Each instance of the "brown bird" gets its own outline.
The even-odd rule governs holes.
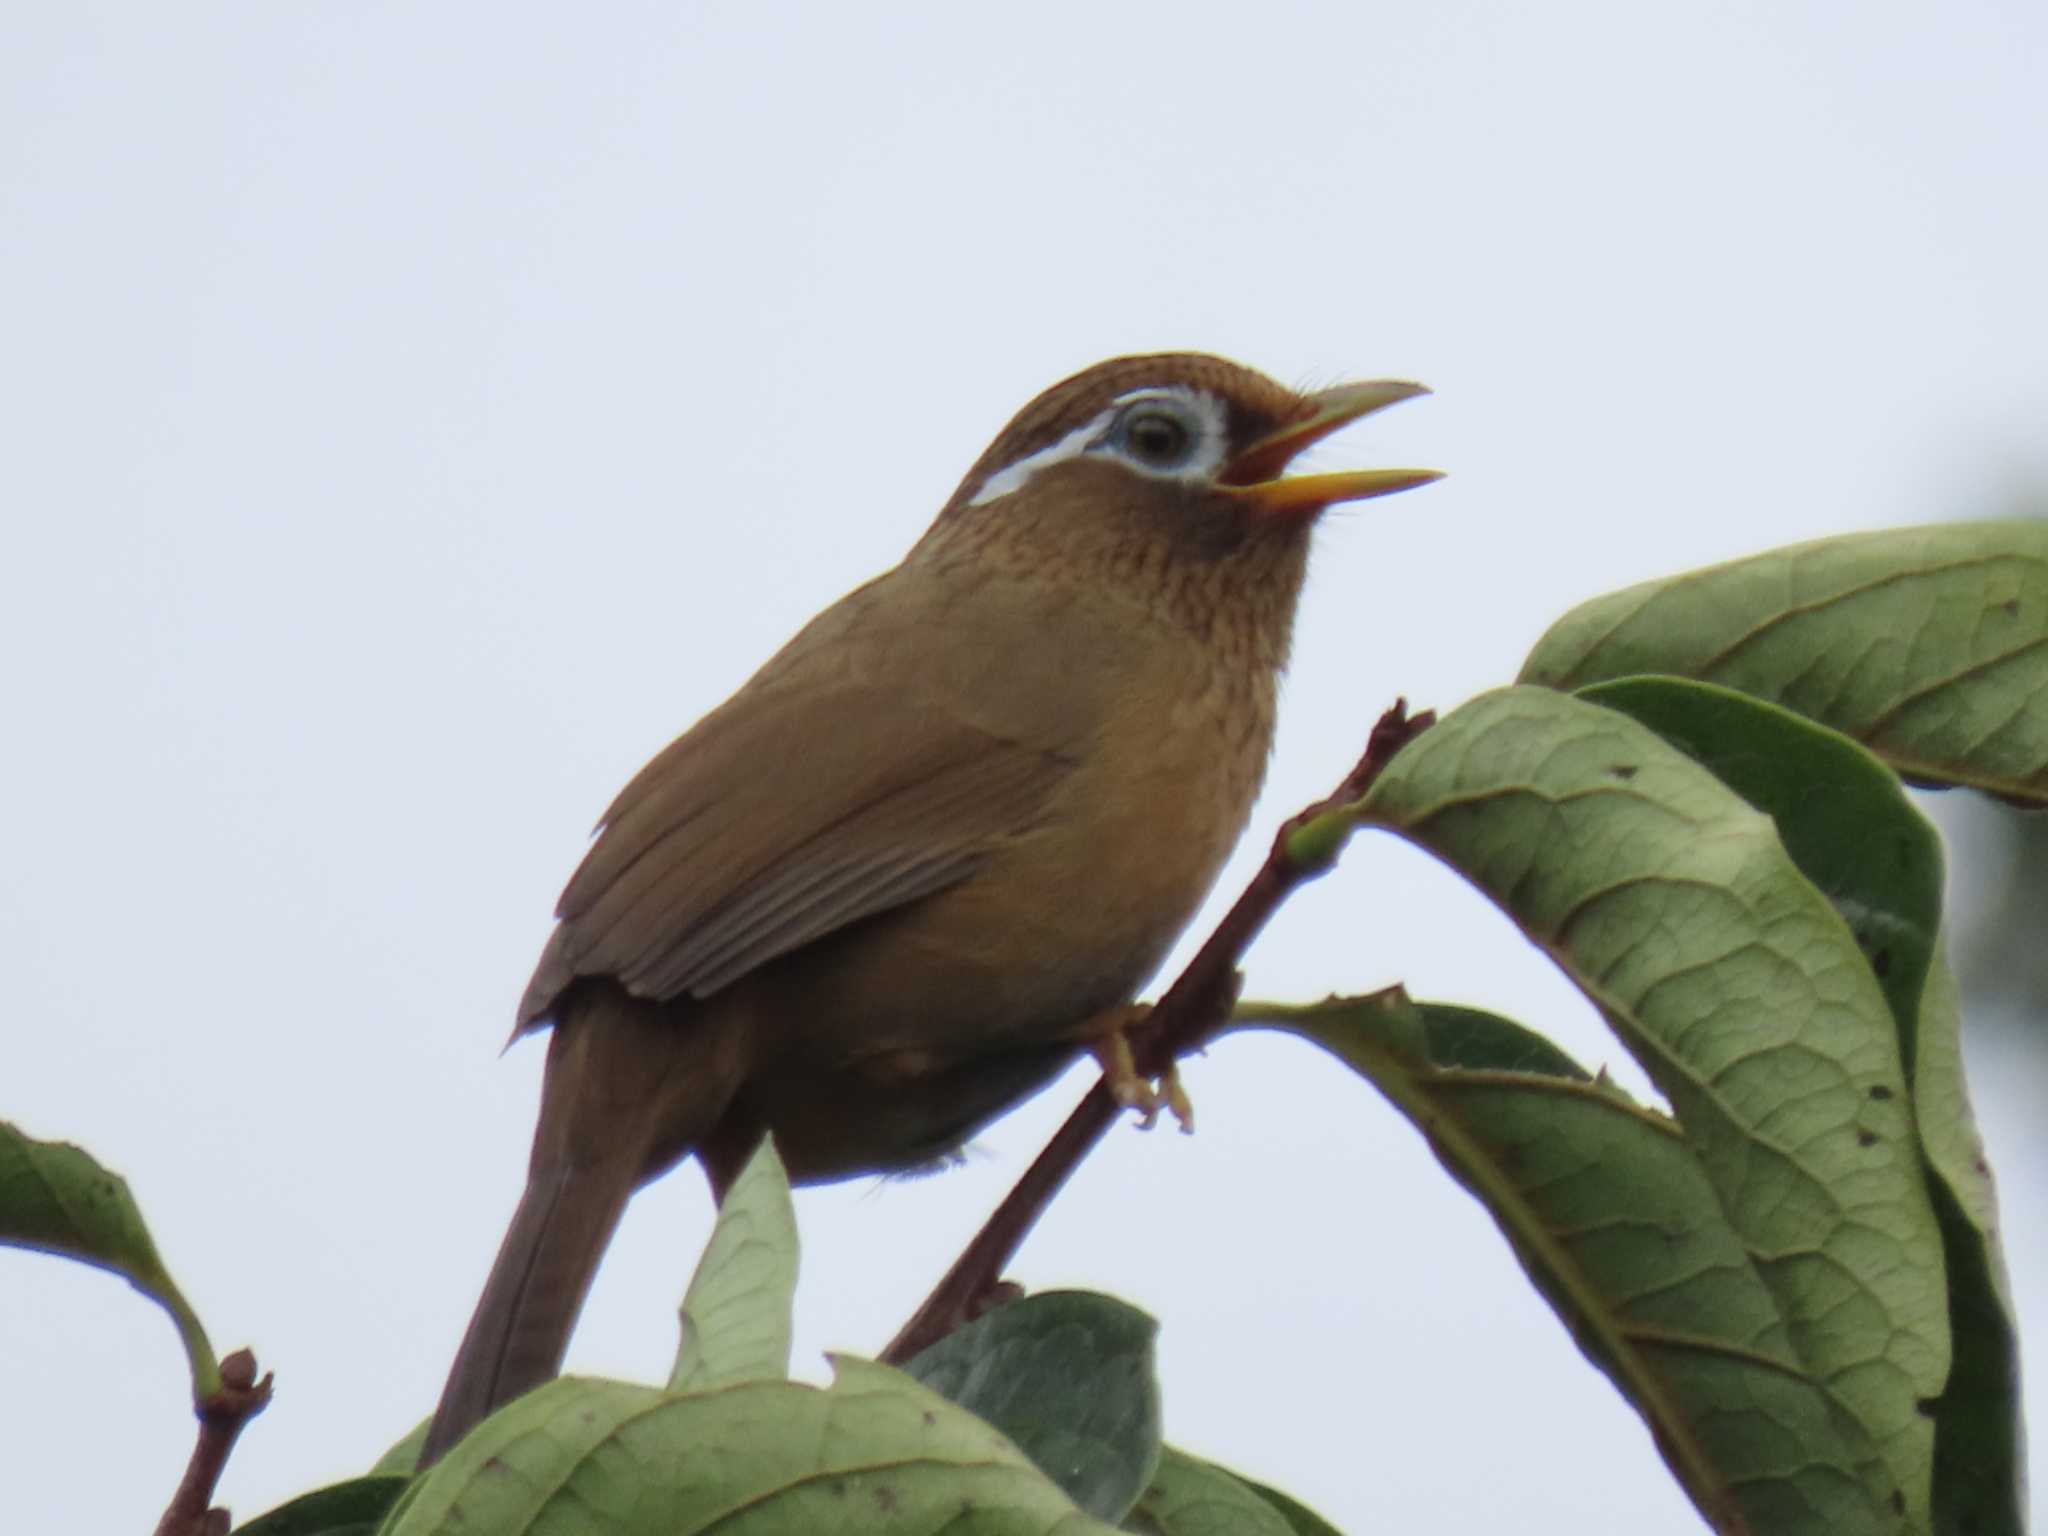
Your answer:
[[[1104,1035],[1196,910],[1242,830],[1262,779],[1313,524],[1325,506],[1417,487],[1434,472],[1386,470],[1281,478],[1296,454],[1340,426],[1426,390],[1387,380],[1302,394],[1214,356],[1169,354],[1109,360],[1056,385],[1028,405],[984,452],[903,563],[823,611],[731,697],[645,766],[604,815],[596,841],[566,889],[514,1033],[553,1025],[528,1183],[452,1370],[423,1454],[430,1462],[493,1409],[555,1375],[596,1266],[632,1192],[694,1152],[719,1199],[765,1131],[773,1133],[792,1179],[807,1183],[934,1162],[1050,1079]]]

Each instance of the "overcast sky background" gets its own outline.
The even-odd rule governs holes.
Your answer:
[[[1333,441],[1319,463],[1438,465],[1446,483],[1338,515],[1321,538],[1267,797],[1209,915],[1234,894],[1278,819],[1336,781],[1393,695],[1445,708],[1506,679],[1551,617],[1615,585],[1835,530],[2003,512],[2048,470],[2048,11],[2032,0],[1937,4],[756,5],[30,4],[12,7],[0,64],[0,373],[6,864],[0,883],[0,1117],[85,1146],[126,1176],[220,1348],[251,1344],[279,1384],[222,1488],[239,1517],[363,1468],[430,1407],[519,1187],[542,1049],[495,1055],[589,824],[625,778],[834,596],[897,559],[1009,414],[1056,377],[1116,352],[1218,350],[1296,383],[1408,375],[1439,392]],[[1290,1490],[1348,1530],[1695,1530],[1639,1422],[1532,1294],[1500,1236],[1388,1106],[1302,1046],[1241,1037],[1189,1066],[1200,1135],[1115,1133],[1021,1255],[1018,1279],[1113,1290],[1159,1315],[1168,1438]],[[161,1512],[191,1445],[184,1363],[165,1319],[110,1277],[0,1251],[0,1468],[19,1530],[141,1531]],[[1406,849],[1375,840],[1287,910],[1249,961],[1251,993],[1297,999],[1388,984],[1504,1010],[1611,1066],[1620,1048],[1501,920]],[[1078,1071],[941,1178],[804,1192],[798,1364],[880,1347],[1087,1084]],[[636,1202],[571,1352],[575,1368],[659,1379],[710,1201],[690,1168]],[[2003,1069],[1979,1087],[2030,1323],[2048,1328],[2038,1076]]]

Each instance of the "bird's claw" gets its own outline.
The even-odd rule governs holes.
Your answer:
[[[1162,1109],[1171,1113],[1184,1134],[1193,1133],[1194,1108],[1181,1083],[1176,1067],[1170,1065],[1155,1081],[1138,1073],[1127,1030],[1150,1012],[1143,1004],[1113,1011],[1091,1049],[1103,1071],[1105,1084],[1120,1106],[1138,1111],[1142,1117],[1139,1128],[1150,1131],[1157,1123]]]

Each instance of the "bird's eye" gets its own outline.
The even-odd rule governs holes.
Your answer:
[[[1134,406],[1119,424],[1118,437],[1123,447],[1134,460],[1150,468],[1164,470],[1177,469],[1187,462],[1197,441],[1196,424],[1188,419],[1185,412],[1165,403],[1154,401]]]

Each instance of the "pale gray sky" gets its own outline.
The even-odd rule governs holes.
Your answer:
[[[13,8],[0,61],[0,497],[10,529],[0,620],[10,718],[0,950],[13,984],[0,1061],[0,1116],[88,1147],[133,1182],[166,1254],[223,1347],[250,1343],[280,1383],[222,1490],[241,1516],[362,1468],[430,1406],[518,1188],[541,1050],[494,1055],[588,826],[619,784],[820,606],[899,555],[1009,413],[1058,375],[1129,349],[1203,347],[1301,383],[1402,374],[1439,391],[1331,444],[1324,464],[1437,464],[1445,484],[1336,517],[1318,553],[1270,787],[1226,900],[1280,816],[1335,781],[1392,695],[1443,708],[1507,678],[1549,617],[1619,583],[1834,530],[1996,512],[2047,459],[2048,13],[2035,3],[1094,6],[30,4]],[[1640,1424],[1528,1289],[1504,1242],[1389,1108],[1301,1047],[1234,1039],[1189,1069],[1201,1134],[1115,1134],[1023,1254],[1019,1279],[1114,1290],[1160,1316],[1169,1437],[1289,1489],[1350,1530],[1693,1530]],[[168,1324],[114,1281],[35,1255],[0,1252],[0,1434],[9,1507],[21,1530],[138,1531],[155,1519],[190,1447],[183,1364]],[[1365,843],[1278,922],[1249,964],[1253,993],[1298,998],[1386,984],[1495,1007],[1555,1033],[1589,1063],[1620,1056],[1593,1018],[1479,902],[1396,846]],[[990,1133],[966,1169],[924,1182],[806,1192],[799,1354],[877,1350],[1085,1085],[1080,1074]],[[579,1368],[658,1377],[709,1201],[689,1170],[638,1201],[572,1351]],[[1983,1085],[2033,1321],[2048,1323],[2033,1082]]]

